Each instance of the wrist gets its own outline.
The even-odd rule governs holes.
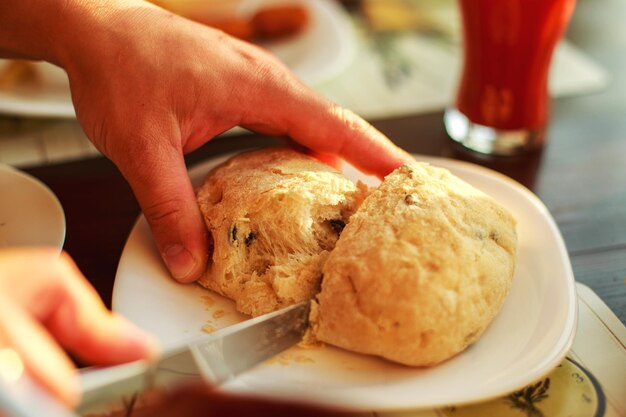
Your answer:
[[[134,13],[140,13],[141,9],[155,8],[155,6],[142,0],[1,0],[0,5],[0,55],[47,61],[65,68],[75,59],[89,59],[90,54],[106,46],[109,35],[115,31],[120,32],[123,28],[116,28],[121,16],[132,9]]]
[[[103,54],[115,54],[116,49],[122,48],[132,40],[135,27],[141,24],[141,20],[129,18],[146,10],[156,8],[152,4],[142,0],[66,0],[67,5],[61,13],[59,20],[64,27],[59,29],[50,48],[55,63],[68,71],[74,66],[89,65],[89,61],[97,61],[97,57]]]

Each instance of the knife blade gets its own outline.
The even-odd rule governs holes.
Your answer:
[[[81,371],[80,377],[83,394],[79,410],[84,411],[90,408],[124,396],[156,387],[167,387],[186,380],[202,378],[214,385],[219,385],[233,378],[241,373],[295,345],[301,341],[308,327],[308,319],[311,303],[307,301],[274,312],[244,321],[209,334],[188,340],[175,347],[168,349],[154,362],[141,361],[101,368],[92,368]]]

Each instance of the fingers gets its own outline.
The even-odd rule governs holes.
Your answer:
[[[300,152],[308,155],[313,157],[318,160],[340,171],[341,171],[344,161],[337,155],[319,152],[306,147],[292,140],[289,140],[289,146],[294,149]]]
[[[398,147],[384,135],[356,114],[333,103],[311,89],[295,78],[285,66],[274,58],[255,49],[239,45],[240,54],[244,56],[255,56],[254,60],[245,60],[235,79],[231,101],[239,105],[225,113],[240,115],[238,124],[248,129],[265,134],[284,134],[300,144],[320,154],[338,155],[366,173],[383,176],[404,163],[414,161],[413,157]]]
[[[343,160],[336,155],[319,152],[307,149],[303,152],[330,166],[338,170],[342,170]]]
[[[190,282],[200,277],[206,268],[208,253],[206,227],[196,201],[195,193],[189,179],[181,150],[173,146],[157,146],[156,142],[164,142],[164,136],[160,135],[140,154],[132,155],[124,161],[115,161],[133,189],[151,229],[160,253],[172,276],[180,282]]]
[[[275,92],[270,95],[270,99],[265,99],[269,103],[278,103],[274,106],[268,105],[258,106],[259,111],[242,122],[251,130],[272,131],[282,128],[284,133],[297,142],[315,151],[327,154],[334,154],[340,156],[364,172],[382,177],[404,163],[414,161],[413,157],[392,143],[389,139],[360,117],[352,112],[334,104],[306,87],[294,82],[289,88],[283,86],[279,93]]]
[[[351,111],[330,103],[327,103],[320,108],[316,108],[310,113],[314,115],[307,126],[298,122],[290,125],[290,136],[301,138],[300,142],[316,150],[337,154],[365,173],[372,174],[383,177],[404,163],[415,161],[412,156],[394,144],[384,135],[363,119]],[[317,131],[313,137],[314,127],[318,127]],[[291,113],[285,117],[292,117]]]
[[[0,345],[4,334],[4,341],[16,349],[23,358],[29,372],[46,387],[69,404],[75,403],[78,393],[72,364],[57,344],[58,343],[90,363],[105,364],[124,362],[154,356],[156,352],[156,344],[151,338],[121,318],[109,312],[67,255],[58,256],[56,250],[30,249],[0,251],[0,293],[4,297],[0,301]],[[10,301],[6,294],[11,294]]]
[[[89,284],[66,254],[59,256],[52,250],[7,250],[0,255],[1,280],[14,280],[11,291],[13,299],[36,320],[44,325],[57,342],[89,363],[102,364],[125,362],[155,356],[157,348],[154,339],[125,320],[107,310],[95,291]]]
[[[72,363],[67,356],[42,325],[35,321],[22,309],[15,305],[13,301],[4,296],[0,295],[0,349],[10,347],[16,350],[24,363],[29,374],[45,388],[71,408],[77,404],[79,396],[79,387],[75,371]]]

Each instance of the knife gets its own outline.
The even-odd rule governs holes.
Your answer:
[[[169,387],[187,380],[195,380],[202,378],[213,385],[219,385],[262,362],[278,354],[300,342],[308,327],[309,322],[310,300],[254,318],[184,342],[177,346],[166,350],[156,361],[150,362],[142,360],[120,365],[98,368],[89,368],[81,371],[80,379],[83,393],[79,411],[85,411],[94,406],[104,404],[112,400],[157,387]]]
[[[80,417],[42,387],[24,371],[17,379],[8,381],[0,375],[0,415],[9,417]]]

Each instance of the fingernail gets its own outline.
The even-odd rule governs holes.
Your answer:
[[[163,255],[164,260],[170,272],[175,279],[180,281],[187,282],[194,278],[191,274],[195,268],[197,263],[193,256],[186,248],[179,244],[175,244],[165,248]]]

